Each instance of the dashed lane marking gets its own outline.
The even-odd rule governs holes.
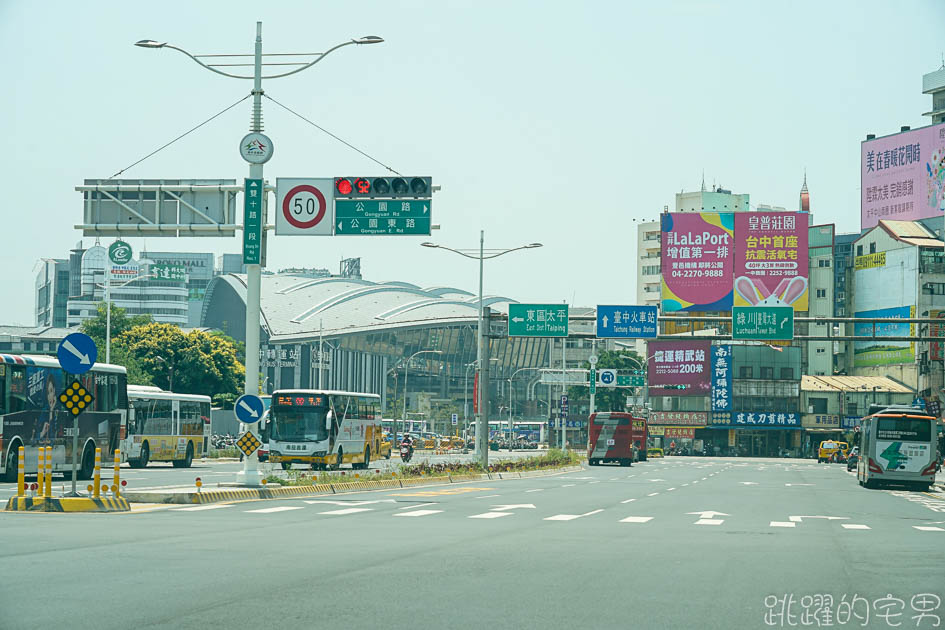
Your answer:
[[[914,526],[912,527],[920,531],[945,531],[945,528],[938,527],[932,526]]]
[[[577,484],[563,484],[561,487],[565,488],[570,487],[572,487],[576,485]]]
[[[326,515],[345,515],[358,513],[363,512],[372,511],[374,508],[348,508],[344,509],[320,512],[317,514]]]
[[[191,507],[171,508],[171,511],[198,511],[218,509],[232,507],[232,504],[210,504],[208,505],[203,505]]]
[[[498,494],[494,494],[492,495],[487,495],[476,497],[472,497],[475,499],[481,499],[497,497],[502,496]],[[575,484],[570,484],[573,485]]]
[[[631,516],[620,520],[620,522],[629,523],[645,523],[653,519],[653,517]]]
[[[533,489],[525,491],[525,493],[529,493],[542,491],[545,489],[541,488],[536,488],[538,489]]]
[[[636,500],[635,498],[631,498],[620,502],[623,504],[624,504],[632,502]]]
[[[394,516],[401,517],[417,517],[430,515],[440,513],[444,510],[420,510],[415,510],[394,514]]]
[[[795,522],[771,521],[769,527],[778,527],[793,528],[797,526]]]
[[[279,507],[266,508],[254,510],[249,510],[245,513],[254,513],[263,514],[280,512],[294,510],[303,509],[303,506],[277,506]]]
[[[654,492],[647,495],[648,496],[650,497],[655,496],[659,494],[659,492]]]
[[[857,530],[868,530],[872,528],[864,524],[841,524],[842,527],[846,529]]]
[[[699,519],[693,524],[698,525],[719,525],[723,523],[725,519]]]
[[[484,519],[492,519],[512,515],[514,512],[487,512],[479,514],[470,516],[467,518]]]
[[[598,513],[602,512],[604,509],[598,509],[582,514],[577,515],[569,514],[561,514],[545,518],[542,520],[551,521],[568,521],[573,520]]]

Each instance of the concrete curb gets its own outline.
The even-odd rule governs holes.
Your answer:
[[[507,479],[514,478],[547,476],[584,470],[581,466],[570,466],[546,471],[509,472],[472,475],[464,475],[356,482],[348,482],[302,486],[270,487],[210,490],[202,492],[142,492],[126,491],[123,496],[130,502],[174,504],[190,505],[242,500],[263,500],[380,490],[395,488],[406,488],[430,485],[441,485],[474,481]]]
[[[56,498],[34,497],[10,497],[4,510],[9,511],[71,512],[119,512],[130,511],[129,501],[125,497],[113,498],[100,498],[72,497]]]

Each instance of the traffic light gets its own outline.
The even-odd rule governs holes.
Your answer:
[[[419,176],[411,177],[396,177],[335,177],[335,198],[430,198],[432,194],[432,178]]]
[[[662,386],[663,389],[670,390],[683,390],[688,388],[688,385],[682,384],[669,384],[671,385],[666,385]]]

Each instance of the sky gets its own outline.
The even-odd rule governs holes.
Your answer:
[[[0,325],[33,325],[35,269],[40,258],[64,258],[83,237],[74,227],[82,218],[81,194],[73,190],[86,179],[110,177],[248,94],[252,82],[214,75],[176,51],[133,47],[140,38],[164,41],[194,53],[252,53],[257,20],[263,23],[263,52],[316,52],[360,35],[382,36],[384,44],[343,47],[303,73],[263,83],[265,93],[405,175],[428,175],[442,189],[433,196],[433,236],[271,237],[268,246],[269,268],[314,267],[337,271],[343,257],[360,257],[364,279],[478,290],[478,264],[449,252],[420,247],[427,239],[453,248],[475,248],[484,229],[486,247],[508,248],[539,241],[544,247],[514,252],[485,264],[485,293],[535,303],[561,302],[582,306],[635,303],[636,221],[652,219],[682,191],[698,190],[702,180],[751,196],[751,202],[794,208],[806,168],[815,223],[836,223],[840,233],[859,230],[859,145],[868,132],[883,135],[928,124],[931,96],[921,94],[921,76],[943,65],[945,6],[940,0],[743,2],[655,1],[651,2],[445,1],[242,2],[233,0],[149,3],[0,0],[0,55],[6,60],[0,114],[7,123],[5,150],[0,153],[7,179],[3,214],[8,233],[0,252]],[[249,99],[122,174],[123,178],[247,178],[237,143],[249,129]],[[384,168],[264,99],[264,130],[274,143],[274,156],[265,166],[265,177],[384,176]],[[126,238],[135,250],[239,253],[242,239],[236,238]]]

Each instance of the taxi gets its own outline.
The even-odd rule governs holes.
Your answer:
[[[663,458],[663,449],[656,447],[652,447],[647,449],[647,458]]]
[[[840,459],[845,460],[849,449],[849,444],[846,442],[831,440],[822,441],[818,449],[818,462],[829,462],[833,460],[835,454],[839,453]]]

